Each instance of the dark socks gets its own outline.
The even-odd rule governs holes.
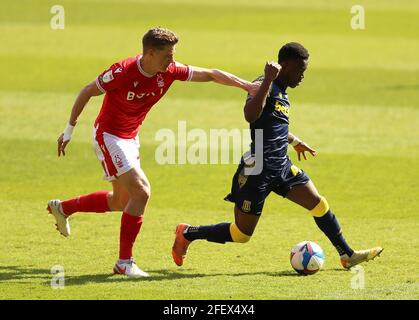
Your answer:
[[[190,241],[201,239],[206,239],[207,241],[219,243],[231,242],[233,241],[230,234],[230,223],[220,223],[220,224],[201,226],[194,227],[194,226],[189,227],[184,234],[185,238]]]
[[[353,251],[346,242],[342,234],[340,226],[338,221],[336,217],[330,209],[326,214],[321,217],[313,217],[318,227],[322,230],[332,243],[335,247],[340,255],[346,254],[350,257],[353,253]]]

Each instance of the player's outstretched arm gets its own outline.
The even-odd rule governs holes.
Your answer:
[[[288,143],[294,148],[297,153],[299,162],[301,159],[301,153],[306,161],[307,159],[305,153],[305,152],[309,152],[312,156],[316,156],[317,152],[315,149],[313,149],[300,139],[296,136],[289,132],[288,137]]]
[[[65,157],[65,149],[71,138],[71,135],[76,124],[79,116],[87,103],[92,96],[97,96],[103,94],[103,92],[99,90],[97,86],[95,80],[83,88],[80,92],[73,106],[69,122],[66,128],[62,134],[61,134],[57,140],[58,146],[58,155],[59,157],[62,153]]]
[[[221,70],[215,69],[209,69],[198,67],[193,67],[193,73],[191,81],[198,82],[206,82],[213,81],[220,84],[225,85],[237,87],[242,89],[246,91],[252,95],[256,94],[256,93],[259,88],[259,83],[252,83],[248,81],[242,79],[230,73]]]
[[[265,66],[264,73],[265,75],[260,87],[255,95],[251,94],[252,98],[248,99],[244,108],[244,115],[246,120],[250,123],[256,121],[259,117],[263,109],[267,96],[269,92],[272,81],[278,76],[281,66],[274,62],[267,62]]]

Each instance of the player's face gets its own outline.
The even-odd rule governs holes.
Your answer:
[[[175,61],[174,60],[174,55],[176,50],[176,46],[174,44],[173,46],[169,45],[160,50],[153,50],[152,57],[153,55],[153,61],[156,69],[161,72],[165,72],[170,64]]]
[[[287,85],[292,88],[296,87],[301,83],[304,78],[304,73],[306,70],[308,66],[308,60],[299,59],[296,59],[292,60],[286,61],[284,71],[286,71],[287,75]]]

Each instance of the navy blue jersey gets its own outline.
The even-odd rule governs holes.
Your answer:
[[[284,88],[277,82],[273,82],[269,92],[262,112],[259,118],[254,122],[250,124],[252,144],[251,145],[251,154],[245,153],[233,177],[231,191],[224,199],[233,202],[242,212],[254,214],[259,216],[262,212],[266,197],[272,192],[285,197],[294,186],[306,184],[310,179],[304,171],[293,165],[287,154],[288,148],[288,134],[290,102]],[[255,150],[260,148],[254,144],[260,139],[255,138],[256,130],[263,129],[263,167],[261,172],[257,174],[250,174],[246,173],[246,167],[249,168],[252,164],[252,160],[255,160]],[[262,76],[257,79],[253,82],[263,81],[264,77]]]
[[[290,103],[286,92],[279,84],[274,81],[271,86],[271,88],[266,100],[262,113],[256,121],[250,124],[251,136],[252,141],[251,146],[251,153],[255,155],[255,129],[263,129],[263,150],[264,168],[275,170],[284,166],[288,160],[287,152],[288,148],[288,133],[289,117]],[[263,81],[264,76],[262,76],[253,81],[256,82]]]

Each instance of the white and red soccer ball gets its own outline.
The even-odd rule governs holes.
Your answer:
[[[302,275],[311,275],[317,272],[322,268],[324,261],[324,254],[322,249],[319,245],[314,242],[310,241],[304,241],[299,243],[292,248],[290,256],[290,260],[291,264],[295,271]]]

